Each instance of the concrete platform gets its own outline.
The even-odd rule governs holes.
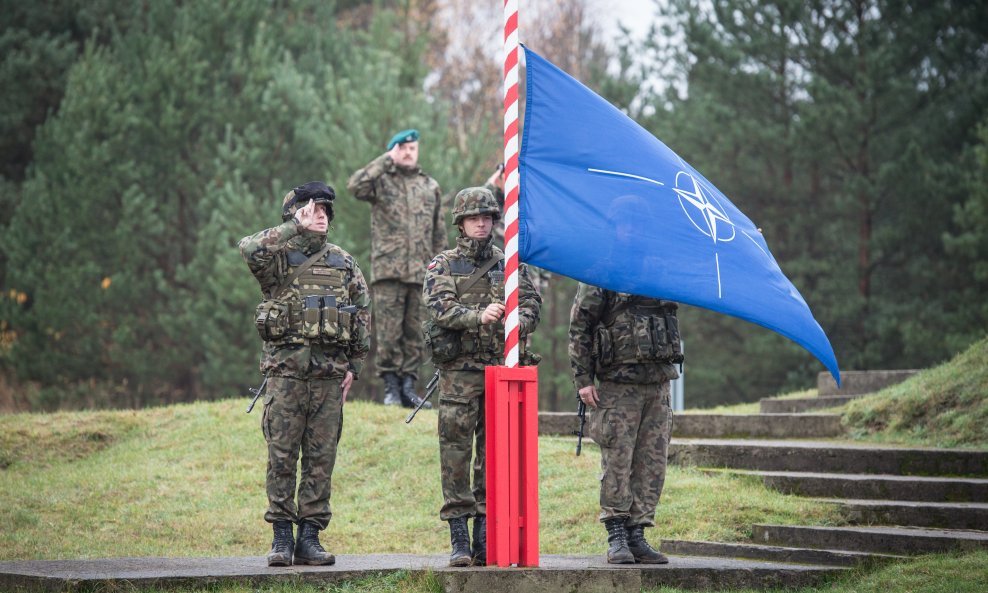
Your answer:
[[[903,559],[905,556],[841,550],[833,550],[762,545],[747,543],[732,543],[674,540],[662,540],[661,550],[667,554],[751,559],[774,562],[785,562],[821,565],[842,566],[846,567],[875,562],[889,562]]]
[[[327,584],[401,571],[431,571],[436,575],[446,592],[455,593],[509,591],[521,593],[553,593],[559,591],[578,593],[624,592],[666,586],[695,590],[743,588],[752,589],[809,587],[818,584],[843,569],[831,567],[703,557],[672,557],[668,566],[608,565],[602,555],[588,556],[542,555],[539,568],[449,568],[446,555],[395,555],[338,556],[335,566],[267,568],[264,557],[207,558],[123,558],[88,560],[28,561],[0,562],[0,591],[51,591],[132,590],[136,588],[166,588],[231,584],[257,585],[282,581],[298,581]]]
[[[838,437],[844,433],[838,414],[694,414],[676,414],[673,427],[673,436],[684,438],[819,438]],[[579,419],[575,412],[539,412],[539,435],[572,435],[579,428]]]
[[[843,405],[851,401],[865,396],[863,395],[850,395],[846,396],[827,396],[793,399],[784,399],[764,398],[759,400],[759,408],[761,413],[783,414],[800,414],[815,410],[825,409]]]
[[[907,555],[988,549],[988,532],[969,530],[950,530],[906,527],[821,527],[753,524],[752,540],[761,544],[828,549],[838,548],[845,550]]]
[[[786,493],[803,496],[820,497],[892,500],[900,501],[955,502],[983,503],[988,502],[988,479],[888,475],[884,474],[849,474],[802,472],[729,470],[707,470],[713,473],[728,473],[757,476],[762,478],[767,487]]]
[[[988,477],[988,451],[924,448],[909,448],[841,442],[815,441],[758,441],[715,439],[673,439],[669,451],[669,460],[672,464],[758,470],[908,475]]]
[[[926,502],[891,500],[840,499],[827,498],[819,498],[818,502],[837,505],[850,523],[857,525],[891,525],[956,529],[963,529],[988,531],[988,503],[948,502]]]
[[[841,371],[842,386],[838,388],[833,378],[829,372],[819,372],[817,380],[818,396],[867,394],[876,392],[886,387],[905,381],[919,372],[918,370],[910,369],[906,370],[881,370]]]

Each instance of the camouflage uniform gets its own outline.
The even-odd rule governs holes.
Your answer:
[[[679,376],[672,362],[681,362],[678,328],[674,303],[615,292],[581,283],[572,306],[569,335],[569,354],[577,391],[598,381],[598,407],[591,412],[589,434],[601,448],[600,521],[621,518],[626,526],[653,526],[655,512],[664,482],[668,444],[671,430],[670,381]]]
[[[481,313],[489,303],[504,301],[504,253],[493,245],[493,237],[477,240],[459,236],[456,248],[439,253],[428,266],[423,291],[427,312],[434,324],[441,328],[459,344],[460,353],[450,360],[436,363],[440,370],[439,429],[442,486],[444,503],[440,511],[441,520],[486,515],[484,406],[485,366],[503,364],[504,332],[503,320],[487,325],[481,325]],[[523,264],[519,269],[519,330],[522,338],[532,333],[538,324],[541,301]],[[497,257],[498,263],[465,292],[461,289],[466,281],[484,262]],[[470,485],[471,455],[475,447],[477,452],[473,457],[473,489]],[[470,197],[469,189],[457,195],[458,205],[462,196]],[[488,195],[482,188],[470,188]],[[527,353],[521,357],[524,363]]]
[[[326,236],[302,231],[293,219],[245,238],[239,242],[240,251],[266,297],[265,303],[280,304],[257,319],[259,331],[266,332],[260,367],[269,378],[262,420],[262,430],[268,446],[268,462],[266,480],[269,506],[264,518],[268,521],[312,522],[324,530],[332,517],[330,505],[331,481],[342,424],[341,382],[348,370],[358,377],[369,348],[369,329],[370,319],[368,289],[362,273],[351,255],[338,246],[331,245],[326,255],[293,282],[290,288],[275,299],[273,293],[299,265],[326,245]],[[296,502],[296,466],[301,451],[302,467]],[[307,299],[318,301],[320,310],[312,316],[313,308],[304,308]],[[335,309],[325,296],[335,298]]]
[[[425,267],[432,255],[447,246],[447,237],[442,221],[441,192],[438,183],[419,168],[398,167],[386,153],[378,157],[350,177],[347,186],[354,198],[371,203],[371,247],[377,373],[381,375],[388,373],[417,377],[422,362],[421,321],[421,289]]]

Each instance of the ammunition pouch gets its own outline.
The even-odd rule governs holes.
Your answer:
[[[677,318],[673,308],[667,308],[659,311],[625,311],[615,319],[611,326],[598,326],[594,339],[594,354],[597,373],[607,367],[618,364],[665,363],[677,364],[684,360]]]
[[[449,330],[441,327],[430,318],[423,323],[423,331],[426,350],[430,355],[434,364],[440,364],[450,362],[456,359],[461,353],[461,332]]]
[[[262,340],[267,341],[279,340],[289,334],[291,329],[291,305],[287,300],[275,299],[266,299],[257,306],[255,312],[255,326]]]

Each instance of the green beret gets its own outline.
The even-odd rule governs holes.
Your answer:
[[[397,133],[392,137],[387,146],[387,150],[391,150],[396,144],[402,144],[419,140],[419,132],[415,129],[409,129]]]

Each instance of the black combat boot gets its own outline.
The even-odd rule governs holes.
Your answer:
[[[470,548],[470,544],[469,533],[467,523],[467,517],[461,517],[448,520],[450,528],[450,535],[452,550],[449,565],[455,567],[463,567],[470,566],[472,562]]]
[[[474,518],[473,523],[472,558],[474,566],[486,566],[486,547],[487,543],[486,532],[486,515],[479,515]]]
[[[628,535],[624,525],[625,518],[621,517],[606,519],[604,523],[608,533],[608,541],[609,547],[607,553],[607,562],[614,564],[635,564],[635,558],[629,549],[628,544]]]
[[[271,549],[267,555],[267,562],[269,567],[291,566],[292,562],[295,544],[293,533],[293,526],[292,522],[282,520],[273,522],[273,539]]]
[[[401,378],[401,402],[404,407],[411,408],[415,408],[422,402],[422,398],[415,392],[415,384],[416,378],[412,375],[405,374]],[[432,409],[431,402],[425,402],[422,406],[423,409]]]
[[[384,383],[384,398],[383,402],[385,406],[396,405],[402,405],[401,392],[401,387],[399,377],[394,373],[385,373],[380,376]]]
[[[335,556],[327,552],[320,544],[318,535],[319,531],[319,526],[306,520],[299,524],[298,539],[294,557],[294,564],[299,565],[331,565],[335,563]]]
[[[644,536],[644,525],[636,525],[627,528],[628,547],[634,558],[637,563],[652,564],[666,564],[670,561],[665,555],[651,547]]]

